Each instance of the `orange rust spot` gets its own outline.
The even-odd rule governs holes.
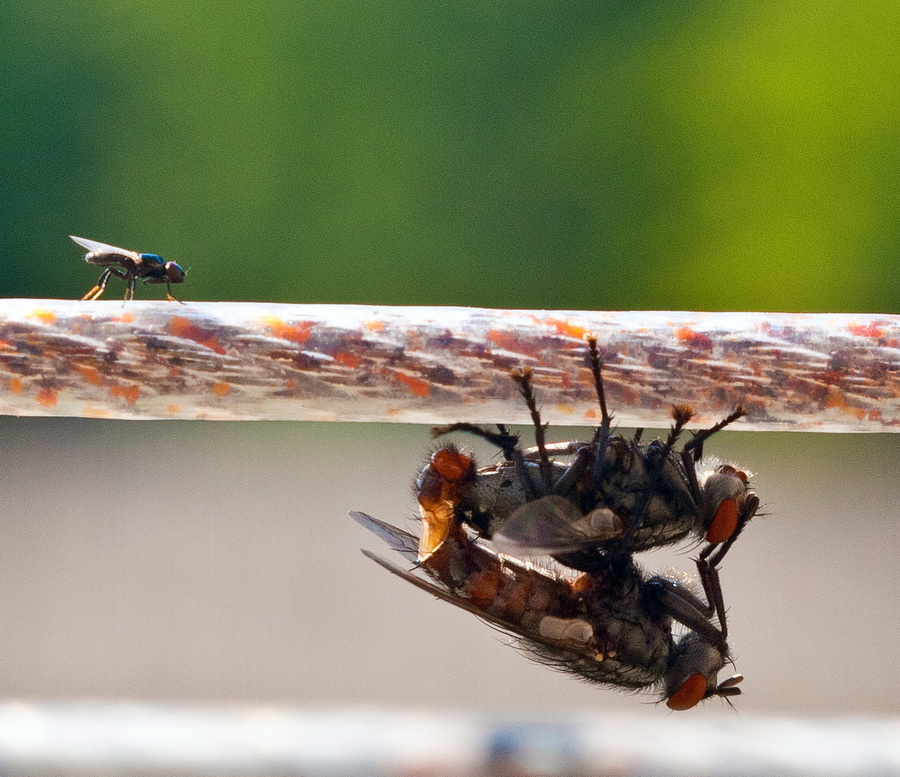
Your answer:
[[[573,338],[582,339],[592,332],[588,329],[574,324],[566,320],[554,319],[548,319],[547,323],[553,326],[559,334]]]
[[[296,325],[289,325],[279,319],[270,317],[271,318],[264,319],[264,323],[269,327],[273,336],[282,339],[301,344],[305,343],[310,337],[312,333],[312,322],[302,322]]]
[[[188,318],[181,316],[174,316],[170,319],[169,326],[169,331],[175,336],[182,336],[183,333],[193,325]]]
[[[593,419],[591,420],[597,419],[599,414],[598,410],[594,409],[595,408],[591,408],[584,412],[584,417],[587,419]]]
[[[40,309],[35,309],[33,312],[31,317],[35,318],[46,324],[54,324],[57,319],[56,314],[51,311]]]
[[[563,403],[556,403],[556,410],[562,414],[569,415],[574,414],[575,411],[573,406]]]
[[[423,397],[428,396],[430,392],[430,386],[427,382],[415,377],[409,376],[403,373],[395,373],[397,380],[409,388],[411,392],[414,396]]]
[[[849,413],[859,421],[861,421],[865,418],[866,414],[866,410],[863,408],[852,408]]]
[[[169,330],[174,336],[189,339],[220,354],[226,353],[226,351],[218,342],[215,336],[215,330],[202,328],[192,324],[188,318],[181,316],[174,316],[170,319],[169,326]]]
[[[0,340],[0,348],[7,349],[14,349],[14,348],[13,344],[6,341]]]
[[[294,378],[290,378],[284,381],[284,386],[287,391],[294,392],[298,389],[299,385],[298,379]]]
[[[134,320],[134,315],[130,312],[124,312],[121,316],[109,319],[112,321],[124,323],[132,323]]]
[[[230,392],[231,388],[230,384],[223,382],[218,382],[212,385],[212,392],[218,397],[224,397]]]
[[[23,383],[21,379],[17,377],[12,377],[9,381],[9,389],[11,393],[15,394],[19,394],[23,389]]]
[[[825,408],[846,408],[846,399],[841,391],[832,387],[829,387],[828,394],[825,404]]]
[[[379,332],[383,331],[385,327],[385,323],[383,321],[375,320],[364,322],[363,326],[370,331]]]
[[[174,414],[178,414],[180,411],[180,406],[176,404],[169,404],[166,408],[169,413]]]
[[[713,349],[713,342],[711,338],[705,334],[699,333],[687,327],[683,327],[676,330],[675,334],[677,338],[688,345],[708,350]]]
[[[36,401],[41,405],[45,407],[53,407],[57,405],[58,397],[58,393],[56,389],[43,388],[38,391],[36,397]]]
[[[401,416],[405,413],[402,409],[396,408],[389,408],[385,411],[385,415],[390,417],[393,416]]]
[[[520,350],[517,337],[511,332],[502,330],[492,329],[487,332],[486,337],[488,341],[506,350],[514,351]]]
[[[358,368],[361,361],[359,357],[354,354],[347,352],[339,352],[334,357],[337,362],[349,368],[354,369]]]
[[[881,338],[885,332],[872,322],[866,325],[861,325],[851,324],[847,326],[849,330],[854,336],[873,338]]]
[[[75,365],[76,369],[89,384],[96,385],[98,386],[103,384],[103,377],[97,368],[89,365]]]
[[[136,404],[140,394],[140,387],[136,385],[128,386],[125,387],[117,385],[113,385],[110,390],[113,396],[121,397],[125,399],[127,403],[132,405]]]

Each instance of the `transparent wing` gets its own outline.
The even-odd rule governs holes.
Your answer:
[[[117,254],[128,256],[139,259],[141,253],[81,237],[70,235],[69,237],[76,243],[90,252]]]
[[[570,500],[558,495],[551,495],[527,503],[516,510],[492,538],[492,544],[501,552],[513,554],[521,553],[544,554],[576,551],[598,546],[606,541],[621,537],[625,528],[622,521],[607,507],[597,507],[585,516]]]

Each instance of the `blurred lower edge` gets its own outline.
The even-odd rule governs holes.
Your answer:
[[[900,719],[769,718],[738,715],[727,709],[691,714],[597,714],[547,718],[360,708],[197,707],[95,702],[48,703],[0,702],[0,774],[10,777],[48,775],[84,776],[231,775],[404,775],[409,777],[491,775],[504,777],[606,775],[883,775],[900,773]]]

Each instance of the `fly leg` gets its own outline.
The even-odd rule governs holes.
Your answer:
[[[167,278],[166,282],[167,290],[167,298],[169,301],[173,301],[177,302],[181,304],[185,304],[184,302],[174,297],[171,291],[171,285]]]
[[[715,589],[714,603],[707,603],[679,584],[666,578],[654,577],[647,581],[659,591],[659,600],[667,614],[673,619],[694,632],[705,641],[720,650],[723,656],[727,656],[729,649],[727,642],[727,629],[724,619],[724,610],[718,576],[718,569],[709,566],[708,571],[710,583]],[[719,617],[719,627],[713,623],[712,617],[714,613]]]
[[[529,367],[521,367],[511,371],[511,377],[517,384],[528,409],[535,428],[535,438],[541,475],[545,494],[550,490],[552,483],[552,470],[549,456],[547,451],[545,434],[546,426],[542,421],[537,406],[533,386],[533,370]],[[524,471],[524,465],[520,454],[515,460],[526,483],[530,481]]]
[[[707,599],[719,622],[723,637],[727,637],[727,625],[718,569],[721,562],[739,536],[746,525],[756,512],[759,505],[759,498],[754,494],[750,494],[747,499],[735,529],[731,536],[724,542],[718,544],[710,543],[701,552],[696,561],[699,576]]]
[[[107,268],[102,273],[97,283],[87,294],[82,297],[82,301],[91,301],[99,299],[105,291],[108,281],[111,275],[115,275],[123,280],[127,280],[127,274],[116,268]]]
[[[498,425],[498,431],[494,432],[482,426],[464,422],[460,422],[442,426],[436,426],[431,429],[432,436],[437,437],[454,432],[460,431],[475,435],[493,444],[501,450],[505,460],[510,461],[514,460],[514,452],[518,445],[519,439],[517,435],[510,433],[504,425]]]
[[[597,338],[592,335],[587,337],[589,364],[601,413],[601,422],[595,433],[593,443],[596,445],[592,478],[592,485],[594,493],[599,492],[606,465],[605,458],[611,432],[612,417],[608,410],[602,373],[602,361],[599,351]]]

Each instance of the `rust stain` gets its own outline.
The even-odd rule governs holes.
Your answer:
[[[351,369],[357,369],[361,362],[359,357],[352,353],[343,351],[337,353],[335,356],[335,361]]]
[[[842,391],[833,387],[829,387],[828,395],[825,401],[825,408],[838,408],[845,409],[847,406],[846,400]]]
[[[35,318],[43,323],[52,325],[56,323],[57,318],[56,314],[51,311],[40,309],[35,309],[32,314],[31,317]]]
[[[506,350],[514,352],[520,349],[517,339],[513,333],[503,330],[493,329],[486,332],[486,339],[490,342]]]
[[[113,396],[124,398],[128,404],[135,405],[140,395],[140,387],[136,385],[127,386],[113,385],[110,390]]]
[[[872,338],[879,338],[884,335],[884,331],[878,327],[875,323],[871,323],[864,325],[860,325],[852,324],[848,325],[848,329],[854,336]]]
[[[572,405],[565,403],[556,403],[556,410],[562,414],[571,415],[575,413],[575,409]]]
[[[218,397],[224,397],[230,392],[231,388],[230,384],[223,382],[218,382],[213,384],[212,389],[213,394]]]
[[[180,411],[180,405],[176,404],[169,404],[165,407],[170,414],[178,414]]]
[[[699,333],[687,327],[683,327],[676,330],[675,334],[677,338],[687,345],[706,350],[711,350],[714,344],[711,338],[705,334]]]
[[[175,336],[191,340],[220,354],[225,354],[226,350],[221,346],[216,338],[216,330],[199,327],[193,324],[188,318],[181,316],[173,316],[169,323],[169,332]]]
[[[300,344],[306,343],[312,335],[313,322],[301,322],[295,325],[290,325],[276,318],[268,318],[263,321],[270,329],[273,336],[282,339]]]
[[[578,339],[582,339],[587,335],[592,334],[589,329],[573,324],[570,321],[561,319],[547,319],[546,323],[554,327],[557,333],[561,335]]]
[[[21,379],[17,377],[13,377],[9,379],[9,388],[10,392],[17,395],[21,393],[23,389],[23,383]]]
[[[430,385],[425,381],[399,372],[394,374],[399,382],[407,386],[413,395],[419,397],[425,397],[429,395],[430,391]]]
[[[364,322],[363,326],[370,331],[377,332],[382,332],[385,328],[385,322],[378,320]]]
[[[57,405],[58,397],[58,391],[54,389],[42,388],[37,392],[36,399],[37,403],[45,407],[54,407]]]
[[[76,370],[80,373],[87,383],[98,386],[102,385],[104,381],[103,377],[97,368],[89,365],[75,365]]]

